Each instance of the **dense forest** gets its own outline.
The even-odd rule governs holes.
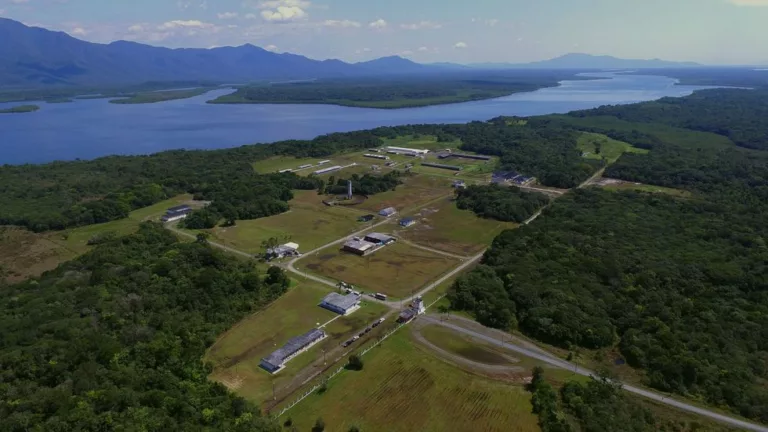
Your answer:
[[[768,283],[766,275],[768,261],[766,207],[734,212],[730,203],[704,200],[683,200],[631,192],[621,193],[579,189],[554,202],[534,224],[499,235],[487,253],[480,268],[459,279],[448,295],[453,308],[471,311],[486,324],[504,328],[518,327],[530,336],[563,347],[603,348],[616,345],[629,365],[647,370],[647,383],[654,388],[702,398],[713,405],[724,405],[747,417],[768,421],[768,388],[763,384],[768,377]]]
[[[533,370],[532,381],[528,387],[532,394],[531,400],[534,413],[538,415],[542,432],[577,432],[581,431],[600,432],[641,432],[726,431],[726,427],[706,427],[696,422],[689,422],[679,419],[663,419],[641,404],[639,400],[633,399],[621,390],[621,386],[606,376],[597,376],[585,383],[570,381],[566,383],[558,390],[545,380],[543,368],[537,367]]]
[[[427,78],[413,77],[398,79],[352,79],[311,81],[242,87],[232,94],[219,97],[209,103],[288,103],[311,104],[333,104],[347,106],[379,108],[399,108],[461,102],[499,97],[514,93],[531,91],[546,87],[556,86],[560,78],[573,77],[573,73],[551,73],[535,74],[518,72],[499,73],[488,76],[473,74],[466,77],[454,76],[443,78],[432,76]]]
[[[612,116],[625,121],[644,123],[656,123],[724,135],[740,146],[753,149],[768,150],[768,130],[765,126],[765,120],[768,115],[768,90],[746,90],[718,89],[697,92],[685,98],[663,98],[657,101],[625,106],[607,106],[589,110],[575,112],[570,114],[577,117],[598,116]]]
[[[384,175],[376,175],[366,174],[362,176],[356,174],[352,174],[349,179],[341,178],[336,179],[335,176],[331,176],[325,189],[325,194],[346,195],[348,188],[348,181],[352,181],[353,193],[369,196],[388,191],[395,190],[402,182],[400,178],[402,174],[398,171],[394,171]]]
[[[458,190],[457,200],[456,202],[459,209],[469,209],[479,216],[485,218],[522,223],[528,219],[549,202],[549,198],[545,195],[533,192],[524,192],[516,187],[502,187],[495,184],[484,186],[470,186],[462,190]]]
[[[100,223],[123,218],[132,210],[150,205],[181,193],[190,193],[201,199],[213,201],[209,211],[228,219],[251,219],[286,211],[291,189],[319,189],[319,180],[303,178],[289,173],[281,175],[261,175],[254,172],[250,163],[275,156],[320,157],[379,146],[384,143],[383,139],[416,134],[437,136],[440,141],[463,140],[462,149],[492,155],[501,155],[502,168],[538,177],[541,183],[548,186],[573,187],[597,170],[594,162],[584,162],[576,148],[576,133],[559,123],[542,121],[514,127],[507,126],[502,118],[489,122],[476,122],[466,125],[421,125],[379,128],[368,131],[329,134],[310,140],[295,140],[266,145],[253,145],[230,149],[210,151],[168,151],[149,156],[116,156],[87,161],[59,162],[41,165],[0,166],[0,225],[18,225],[39,232]],[[262,195],[265,200],[254,200]]]
[[[84,256],[63,265],[39,279],[0,288],[0,320],[3,330],[0,336],[0,431],[151,430],[186,430],[277,431],[272,422],[261,418],[259,410],[221,385],[206,379],[211,370],[199,360],[218,335],[240,319],[285,292],[288,281],[280,269],[272,268],[265,277],[256,272],[252,265],[234,260],[204,243],[180,243],[170,232],[155,224],[144,223],[137,234],[104,243]]]

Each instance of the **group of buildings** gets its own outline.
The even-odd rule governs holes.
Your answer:
[[[491,183],[500,184],[507,184],[512,183],[520,186],[524,186],[529,184],[533,182],[536,178],[523,175],[515,171],[496,171],[498,172],[493,172],[492,176]]]
[[[332,161],[330,160],[322,160],[313,165],[314,164],[305,164],[301,165],[294,169],[287,169],[279,170],[278,173],[284,173],[297,171],[304,170],[309,168],[322,166],[330,163]],[[342,167],[338,167],[339,170]]]
[[[426,313],[426,308],[424,304],[422,296],[417,296],[413,301],[409,307],[405,308],[400,314],[397,320],[398,323],[406,323],[412,320],[417,316]]]
[[[395,237],[386,234],[378,233],[368,233],[363,238],[357,237],[353,238],[344,243],[342,250],[361,256],[366,256],[384,247],[397,241]]]
[[[299,251],[299,244],[290,242],[289,243],[271,248],[267,249],[266,253],[264,258],[268,261],[276,259],[281,259],[287,257],[299,257],[302,255]]]

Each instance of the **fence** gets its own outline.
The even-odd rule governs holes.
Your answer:
[[[283,414],[302,401],[307,397],[322,387],[323,383],[317,384],[303,394],[293,402],[284,408],[277,414],[277,418],[281,417]],[[379,345],[385,340],[406,324],[401,324],[383,336],[375,343],[359,353],[358,355],[362,357],[368,352]],[[326,382],[337,375],[345,369],[345,366],[341,366],[325,378],[324,382]]]

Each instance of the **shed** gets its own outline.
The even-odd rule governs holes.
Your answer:
[[[392,216],[397,213],[397,210],[396,209],[392,207],[387,207],[389,208],[382,209],[379,213],[380,216],[388,217]]]
[[[372,243],[376,245],[387,245],[396,241],[395,237],[386,234],[378,233],[370,233],[365,235],[364,241]]]
[[[412,218],[404,218],[399,221],[399,225],[402,227],[406,228],[411,226],[417,223],[418,222],[414,219]]]

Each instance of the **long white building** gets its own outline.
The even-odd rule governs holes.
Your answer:
[[[418,149],[406,148],[400,147],[388,146],[386,151],[395,153],[425,155],[429,153],[429,150],[423,149]]]

